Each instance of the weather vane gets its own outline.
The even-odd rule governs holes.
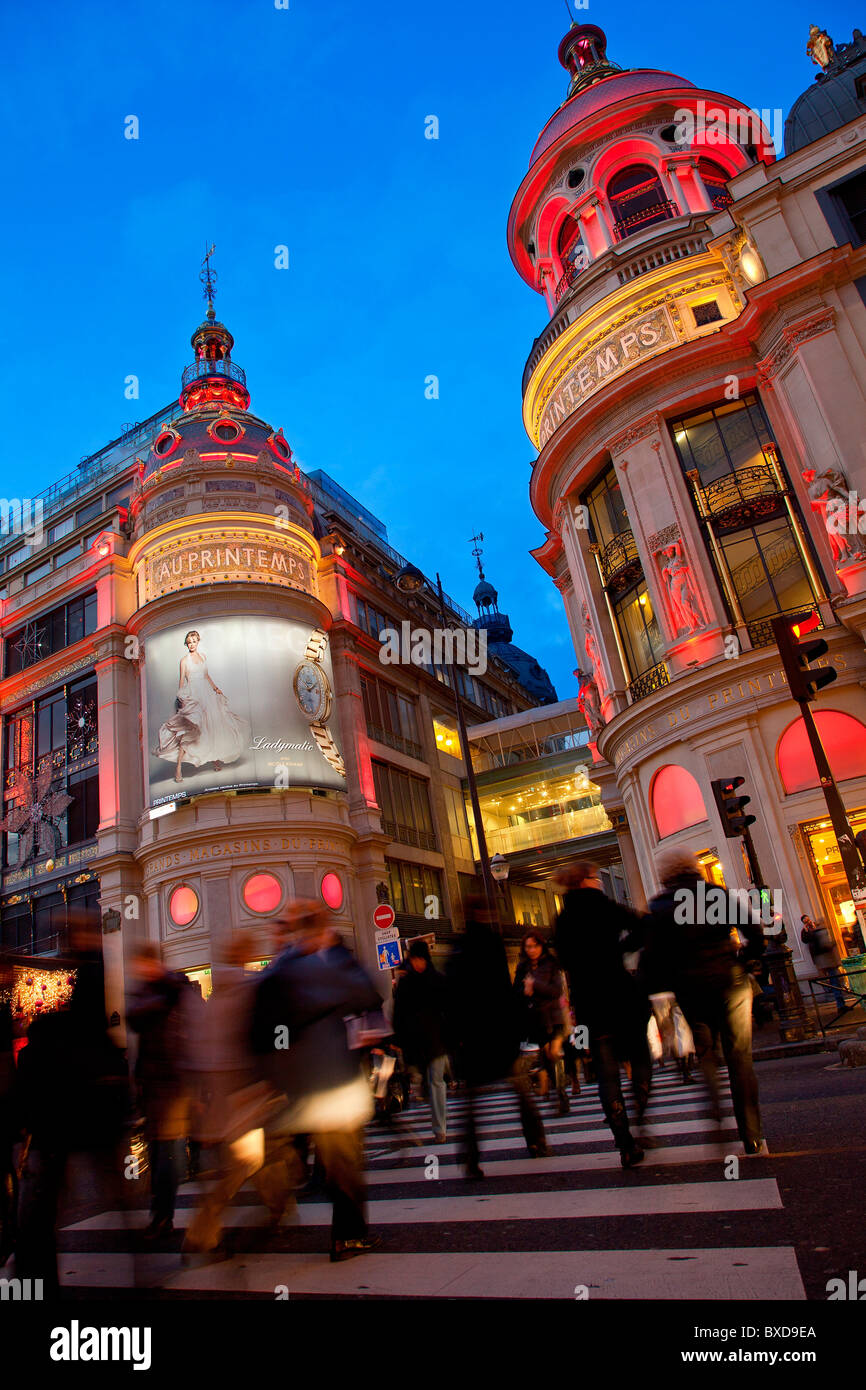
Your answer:
[[[473,545],[472,555],[476,558],[480,579],[484,581],[484,575],[481,560],[482,550],[479,543],[484,540],[483,532],[481,532],[471,538],[469,543]]]
[[[215,250],[215,244],[211,244],[206,251],[199,278],[204,288],[204,296],[208,302],[208,317],[214,317],[213,298],[215,291],[216,273],[212,270],[210,259]]]

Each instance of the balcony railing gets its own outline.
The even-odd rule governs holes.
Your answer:
[[[605,585],[615,583],[620,586],[632,577],[632,571],[640,572],[640,560],[632,531],[629,529],[614,536],[603,549],[598,552]]]
[[[629,692],[631,696],[632,702],[639,702],[671,683],[670,678],[665,662],[662,662],[644,673],[629,685]]]
[[[372,739],[406,755],[420,760],[423,756],[422,746],[416,742],[395,734],[377,725],[367,722],[367,735]]]
[[[611,822],[603,806],[599,804],[572,811],[565,811],[560,814],[526,821],[517,825],[498,828],[485,827],[485,836],[489,853],[507,854],[598,834],[611,829]],[[478,851],[473,829],[472,836],[474,858],[478,859]]]
[[[756,521],[770,517],[782,504],[782,492],[777,475],[769,464],[759,464],[745,467],[723,475],[702,487],[697,479],[693,480],[694,489],[705,515],[713,518],[720,526],[734,528],[750,525]]]
[[[816,604],[811,611],[808,604],[790,609],[772,613],[766,617],[755,620],[747,624],[747,631],[752,648],[756,649],[774,645],[775,639],[771,625],[773,620],[782,616],[792,618],[813,611],[818,612],[818,628],[824,628],[824,623]]]
[[[614,233],[616,240],[621,241],[648,226],[664,220],[669,220],[682,215],[676,203],[670,200],[659,202],[614,222]]]
[[[436,851],[438,848],[435,833],[400,824],[383,817],[382,822],[383,833],[389,836],[391,840],[421,849]]]
[[[200,359],[185,368],[182,374],[182,383],[184,387],[196,379],[218,376],[227,378],[245,385],[246,379],[244,370],[235,363],[227,359],[215,360]]]
[[[565,271],[556,286],[554,291],[556,301],[559,302],[563,295],[576,281],[582,272],[582,268],[573,263],[568,265]]]

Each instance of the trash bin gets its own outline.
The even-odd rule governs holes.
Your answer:
[[[840,962],[839,969],[848,977],[847,982],[850,990],[857,995],[861,1002],[866,994],[866,953],[861,953],[847,957]]]

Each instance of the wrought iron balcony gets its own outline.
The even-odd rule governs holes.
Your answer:
[[[745,467],[723,475],[703,487],[694,475],[690,473],[697,499],[705,517],[711,517],[719,526],[732,529],[750,525],[770,517],[777,512],[782,504],[783,493],[776,471],[768,463]]]
[[[766,617],[755,620],[747,624],[747,631],[752,649],[764,648],[775,644],[775,637],[772,630],[772,621],[779,617],[795,617],[814,610],[818,616],[818,628],[824,628],[824,623],[816,602],[811,610],[808,605],[803,605],[780,612],[774,612]]]
[[[683,215],[676,203],[670,200],[665,200],[653,204],[641,210],[614,222],[614,234],[617,241],[621,241],[647,227],[663,220],[669,220]]]
[[[671,683],[666,664],[662,662],[645,672],[629,685],[629,691],[633,704],[645,698]]]
[[[417,742],[407,739],[368,721],[367,726],[368,736],[375,741],[419,760],[423,758],[423,749]]]
[[[222,377],[246,385],[245,371],[233,361],[225,359],[215,360],[200,359],[185,368],[182,374],[182,386],[186,387],[189,383],[197,379],[213,377]]]
[[[563,295],[576,281],[582,272],[583,268],[571,262],[567,267],[561,278],[557,284],[554,292],[556,301],[559,302]]]
[[[612,537],[606,546],[599,550],[599,559],[605,585],[617,588],[624,587],[641,573],[641,564],[632,530],[626,530]]]

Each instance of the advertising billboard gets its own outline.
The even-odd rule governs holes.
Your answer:
[[[329,644],[325,632],[294,621],[253,616],[199,619],[191,606],[188,621],[147,639],[145,655],[149,805],[153,806],[205,792],[256,787],[310,786],[345,789],[345,771],[337,734]]]

